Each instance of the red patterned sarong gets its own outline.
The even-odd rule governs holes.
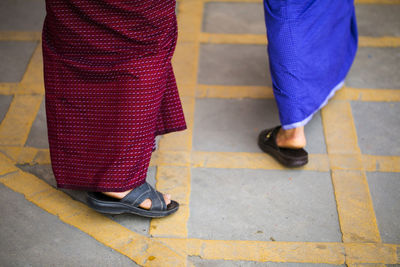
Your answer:
[[[174,0],[46,0],[47,14],[43,31],[43,50],[46,96],[46,107],[51,160],[58,187],[91,191],[125,191],[141,185],[145,180],[155,136],[173,131],[184,130],[186,126],[171,64],[171,59],[176,45],[177,29]]]

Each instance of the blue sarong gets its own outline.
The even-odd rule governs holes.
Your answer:
[[[280,121],[285,130],[305,125],[319,109],[323,107],[334,94],[336,90],[340,89],[355,57],[357,46],[357,27],[353,0],[264,0],[265,20],[267,28],[269,61],[274,93],[279,110]]]

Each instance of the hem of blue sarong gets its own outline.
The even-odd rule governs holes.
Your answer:
[[[336,92],[344,86],[344,80],[337,85],[333,88],[329,94],[318,108],[311,113],[308,117],[301,121],[289,124],[283,125],[282,124],[282,128],[286,130],[295,128],[299,127],[304,126],[312,119],[313,115],[317,112],[328,103],[329,100],[334,96]]]

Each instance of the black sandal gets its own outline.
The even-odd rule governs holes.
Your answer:
[[[100,192],[88,192],[87,201],[88,205],[95,210],[102,213],[113,214],[129,213],[145,217],[156,218],[164,217],[177,211],[180,204],[172,200],[170,204],[166,205],[163,194],[157,191],[146,182],[144,184],[134,189],[123,198],[119,200],[115,198],[107,196]],[[146,199],[150,199],[152,203],[151,208],[147,210],[138,206]]]
[[[304,165],[308,163],[308,153],[303,148],[297,149],[286,148],[280,147],[276,144],[276,140],[277,134],[281,127],[282,126],[278,126],[271,129],[267,129],[261,132],[258,139],[258,144],[261,149],[266,153],[272,156],[282,164],[287,167],[299,167]]]

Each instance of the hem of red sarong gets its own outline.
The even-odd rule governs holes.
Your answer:
[[[156,131],[155,135],[158,136],[158,135],[162,135],[174,132],[186,130],[187,128],[186,124],[185,126],[178,127],[166,129],[158,131]]]
[[[116,188],[112,187],[111,188],[107,187],[95,187],[81,186],[66,184],[57,184],[57,188],[60,189],[66,189],[82,191],[91,192],[122,192],[130,190],[135,188],[141,185],[146,181],[144,180],[143,182],[139,183],[134,186],[131,185],[127,186],[121,188],[121,187]]]

